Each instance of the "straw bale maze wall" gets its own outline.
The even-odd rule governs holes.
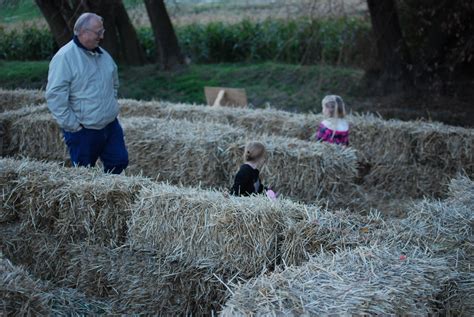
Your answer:
[[[122,119],[131,161],[128,172],[132,174],[140,174],[159,180],[168,181],[175,184],[192,185],[201,185],[206,187],[223,188],[230,187],[235,173],[242,161],[243,148],[248,140],[244,129],[216,123],[189,122],[185,120],[153,119],[143,117]],[[352,188],[346,181],[356,177],[356,155],[353,149],[275,136],[263,135],[259,138],[268,146],[268,163],[265,170],[265,183],[280,191],[285,196],[308,202],[327,197],[334,199],[345,195]],[[58,126],[44,108],[31,108],[38,113],[30,114],[17,111],[0,114],[0,122],[5,122],[6,134],[3,150],[4,155],[26,156],[38,159],[66,161],[68,156]]]
[[[392,186],[397,188],[401,196],[419,197],[426,195],[442,196],[449,180],[463,170],[470,175],[474,175],[474,133],[472,129],[453,127],[437,123],[415,122],[404,122],[396,120],[387,121],[370,115],[348,117],[351,127],[350,146],[357,151],[360,173],[359,183],[365,184],[365,190],[374,187]],[[305,140],[314,140],[314,135],[318,124],[323,118],[319,115],[294,114],[270,109],[260,110],[220,108],[158,102],[139,102],[131,100],[121,100],[121,112],[123,116],[140,116],[186,119],[193,121],[224,123],[243,128],[252,133],[261,134],[273,134]],[[393,178],[393,166],[397,168],[399,177]],[[426,180],[419,182],[413,182],[413,177]]]
[[[18,109],[27,106],[43,104],[45,103],[44,92],[37,90],[28,90],[24,89],[12,90],[7,90],[0,88],[0,112],[8,111]]]
[[[233,277],[246,278],[256,275],[265,267],[270,268],[283,264],[299,264],[307,259],[307,254],[323,249],[330,250],[364,240],[355,229],[353,240],[341,239],[342,233],[354,228],[354,220],[349,216],[341,217],[315,206],[306,206],[285,200],[275,203],[263,197],[245,198],[224,196],[219,192],[172,186],[143,179],[123,176],[105,175],[97,170],[64,168],[55,163],[42,163],[29,160],[0,159],[0,172],[2,200],[0,234],[0,243],[3,253],[16,264],[20,264],[37,277],[54,282],[61,287],[75,287],[86,295],[114,301],[115,312],[157,312],[174,313],[207,312],[219,309],[228,294],[221,281],[228,281]],[[310,242],[303,234],[312,233]],[[319,223],[311,222],[317,218]]]
[[[271,150],[269,162],[262,174],[266,183],[288,197],[308,202],[330,197],[334,201],[356,208],[367,210],[373,207],[378,208],[377,204],[366,205],[363,201],[381,196],[387,201],[428,196],[443,197],[450,179],[463,172],[470,176],[474,176],[474,132],[470,129],[458,128],[435,123],[417,122],[385,121],[373,116],[349,116],[351,127],[351,152],[314,144],[314,133],[321,116],[290,113],[268,109],[234,109],[222,107],[209,107],[161,102],[142,102],[120,99],[122,121],[125,127],[127,143],[130,149],[131,163],[128,172],[137,173],[176,184],[193,185],[222,188],[231,186],[232,177],[241,161],[239,151],[248,139],[255,138],[263,140]],[[58,128],[53,122],[45,105],[0,113],[1,155],[29,156],[40,159],[68,161],[68,155]],[[18,104],[30,104],[42,99],[37,91],[0,91],[7,100],[15,100],[6,109],[19,109]],[[286,169],[292,171],[293,176],[281,171]],[[176,120],[187,120],[194,124]],[[141,134],[140,130],[150,130]],[[186,129],[194,132],[186,134]]]
[[[430,313],[438,311],[430,302],[442,294],[446,285],[460,285],[460,289],[450,289],[449,298],[468,304],[469,274],[454,269],[468,268],[472,231],[469,227],[473,220],[469,201],[424,202],[422,206],[415,206],[408,220],[385,222],[377,217],[366,218],[343,211],[333,212],[314,206],[300,204],[287,200],[272,202],[262,197],[226,197],[220,192],[173,186],[135,177],[105,175],[98,170],[65,168],[55,163],[42,163],[29,160],[0,159],[0,172],[2,200],[0,231],[2,252],[16,265],[21,265],[36,277],[53,282],[55,287],[73,289],[87,299],[98,298],[96,304],[112,313],[204,314],[221,309],[230,295],[234,293],[225,311],[239,303],[237,310],[252,312],[262,305],[245,307],[253,301],[239,298],[248,285],[259,285],[251,281],[241,287],[232,283],[240,279],[259,278],[261,270],[271,270],[280,265],[303,265],[309,258],[309,254],[344,249],[348,251],[335,255],[346,268],[327,266],[335,263],[331,254],[325,253],[300,269],[311,280],[319,281],[321,288],[316,287],[291,308],[297,309],[299,304],[308,305],[294,312],[309,311],[324,290],[329,297],[334,285],[341,285],[340,278],[350,282],[360,290],[346,295],[340,304],[356,313],[376,312],[386,314],[415,312]],[[283,294],[298,294],[298,289],[284,289],[293,278],[289,274],[268,276],[275,290],[282,289],[283,302],[288,303]],[[466,178],[455,181],[450,192],[453,197],[472,197],[472,182]],[[391,290],[388,298],[372,298],[373,289]],[[390,304],[403,293],[403,306]],[[399,254],[405,254],[412,261],[399,263]],[[43,292],[50,294],[54,288],[48,285]],[[313,267],[326,267],[326,275]],[[446,238],[439,240],[440,225]],[[261,299],[256,295],[246,295],[257,301]],[[262,295],[273,297],[270,289]],[[376,275],[367,282],[367,273]],[[3,290],[11,289],[2,281]],[[231,292],[223,283],[232,284]],[[323,304],[313,309],[326,309]],[[426,228],[422,233],[416,228]],[[373,267],[381,268],[374,273]]]
[[[68,156],[58,128],[43,104],[26,108],[8,104],[0,117],[3,144],[0,162],[0,306],[4,314],[188,314],[199,315],[220,312],[225,316],[235,314],[412,314],[444,314],[470,315],[474,312],[471,265],[473,257],[472,214],[474,189],[472,177],[472,130],[422,123],[387,122],[373,117],[353,117],[352,148],[346,148],[309,141],[319,117],[270,110],[214,109],[199,106],[150,103],[121,100],[123,124],[132,162],[129,173],[152,177],[105,175],[99,169],[69,168],[60,165]],[[228,187],[240,162],[242,149],[251,129],[270,149],[265,181],[279,189],[292,200],[283,199],[273,202],[263,197],[227,197],[222,191],[178,186]],[[395,192],[402,198],[416,197],[422,193],[448,195],[445,201],[426,200],[410,205],[405,219],[384,218],[377,211],[365,216],[350,210],[339,210],[335,207],[371,195],[370,199],[383,200],[382,191]],[[448,188],[439,184],[439,179],[448,179],[463,168],[467,175],[453,180]],[[320,198],[333,199],[329,210],[319,204]],[[358,162],[367,165],[365,173],[357,175]],[[39,162],[22,156],[58,162]],[[308,206],[295,200],[316,202]]]

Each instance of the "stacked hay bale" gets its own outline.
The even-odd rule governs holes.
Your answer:
[[[81,245],[76,247],[68,271],[68,286],[74,286],[92,296],[105,296],[118,305],[114,309],[121,313],[199,314],[208,314],[219,309],[229,294],[226,284],[236,279],[247,279],[266,270],[272,270],[284,263],[298,265],[307,260],[310,254],[322,250],[332,250],[370,241],[360,233],[366,223],[357,221],[358,216],[352,216],[343,212],[336,214],[314,206],[303,205],[285,200],[273,202],[263,197],[227,197],[219,192],[157,184],[143,189],[140,197],[132,208],[134,212],[130,219],[127,244],[119,248],[97,248]]]
[[[177,104],[166,102],[142,102],[134,100],[122,99],[119,102],[121,109],[121,115],[125,117],[145,117],[175,119],[183,119],[194,122],[211,122],[231,125],[245,129],[254,134],[272,134],[305,140],[309,139],[315,132],[315,118],[321,118],[313,115],[300,114],[287,112],[274,109],[251,109],[220,107],[210,107],[199,105],[181,104]]]
[[[39,277],[58,280],[64,277],[65,263],[69,257],[68,244],[75,242],[83,242],[102,245],[120,245],[125,241],[126,225],[131,213],[130,208],[142,187],[150,184],[150,180],[114,175],[105,175],[100,171],[81,168],[68,169],[53,163],[43,163],[25,160],[0,159],[0,174],[3,180],[0,191],[2,198],[2,218],[10,222],[16,220],[19,225],[2,233],[2,244],[6,255],[17,262],[23,264],[33,273]]]
[[[473,183],[466,177],[460,177],[451,183],[450,190],[452,197],[444,201],[432,201],[426,200],[414,204],[407,213],[408,218],[400,220],[392,220],[384,224],[373,226],[368,224],[359,231],[366,232],[376,231],[371,234],[366,244],[360,241],[354,245],[345,245],[344,251],[334,254],[320,254],[301,267],[289,267],[283,271],[260,276],[241,285],[233,285],[232,296],[226,304],[223,315],[248,314],[288,314],[292,315],[309,314],[424,314],[459,314],[472,315],[474,304],[474,275],[472,271],[473,251],[473,229],[474,217],[472,213],[474,205],[472,199],[474,191]],[[462,200],[457,197],[467,198]]]
[[[30,106],[24,107],[20,109],[8,111],[0,113],[0,156],[12,155],[18,152],[18,147],[12,142],[12,138],[16,133],[11,129],[13,122],[23,117],[36,114],[46,113],[48,108],[44,105],[41,106]]]
[[[68,158],[67,148],[63,141],[61,129],[49,113],[40,113],[38,114],[25,116],[13,121],[10,127],[10,148],[13,153],[38,159],[52,160],[65,162]]]
[[[361,162],[371,167],[363,179],[363,186],[368,190],[374,188],[383,188],[400,198],[404,197],[443,196],[446,191],[449,180],[464,170],[470,175],[474,175],[474,130],[449,126],[439,123],[413,122],[404,122],[396,120],[387,121],[371,116],[355,116],[349,119],[352,123],[351,138],[352,145],[358,150]]]
[[[108,293],[100,292],[94,294],[101,297],[110,297],[111,309],[114,313],[172,312],[176,310],[186,312],[198,311],[207,306],[198,299],[204,296],[209,300],[213,298],[222,299],[224,295],[215,295],[224,285],[208,273],[204,263],[177,264],[172,254],[153,255],[148,252],[131,251],[124,247],[117,251],[113,248],[124,244],[127,230],[126,223],[132,210],[131,203],[143,186],[149,186],[150,182],[143,179],[106,175],[85,169],[73,169],[61,168],[58,164],[4,159],[0,161],[0,174],[2,178],[2,203],[15,208],[17,223],[0,223],[0,244],[10,258],[25,265],[34,274],[61,284],[84,290],[88,295],[101,284],[112,285]],[[110,276],[101,278],[107,273],[101,271],[105,264]],[[7,189],[7,184],[15,184]],[[81,248],[74,247],[78,242]]]
[[[135,249],[157,250],[184,259],[202,259],[216,267],[222,266],[240,272],[241,276],[251,276],[261,271],[263,267],[273,267],[282,263],[297,265],[308,259],[308,255],[324,249],[329,251],[356,245],[375,243],[381,239],[377,235],[391,229],[378,214],[368,218],[343,211],[330,211],[315,205],[306,205],[282,199],[275,202],[261,196],[249,197],[240,197],[228,196],[219,192],[157,184],[143,189],[140,197],[132,207],[134,211],[128,225],[128,243]]]
[[[32,278],[24,269],[16,267],[0,253],[0,307],[2,314],[29,315],[46,315],[48,311],[47,307],[48,299],[45,295],[42,288],[41,282]]]
[[[465,224],[459,228],[464,231],[464,237],[457,234],[457,240],[459,241],[464,238],[464,243],[457,243],[461,246],[458,250],[454,249],[453,252],[458,251],[464,255],[455,259],[460,262],[454,262],[460,272],[460,276],[456,283],[458,289],[454,288],[455,292],[455,296],[451,299],[452,294],[448,292],[446,298],[451,300],[447,302],[451,304],[450,308],[454,313],[463,314],[470,316],[474,315],[474,274],[472,266],[474,262],[474,251],[472,234],[473,226],[472,210],[474,210],[474,183],[471,179],[464,175],[452,180],[449,186],[449,192],[447,201],[450,205],[452,209],[459,208],[464,209],[464,214],[467,218],[460,217],[451,221],[459,221]],[[470,223],[470,228],[466,225]],[[470,214],[467,210],[471,210]]]
[[[441,290],[441,283],[453,274],[443,259],[430,258],[422,254],[408,254],[406,259],[400,257],[399,251],[381,247],[375,248],[358,247],[352,250],[341,251],[334,254],[322,253],[300,267],[290,267],[281,272],[260,276],[232,289],[232,296],[225,306],[221,316],[250,315],[350,315],[405,315],[410,314],[419,315],[436,314],[437,310],[435,306],[436,296]]]
[[[383,120],[372,115],[347,116],[351,126],[351,144],[358,152],[358,158],[362,165],[360,181],[361,189],[367,192],[376,191],[388,198],[419,197],[426,195],[442,196],[450,179],[463,169],[470,175],[474,174],[473,156],[474,132],[470,129],[458,128],[436,123],[416,122],[404,122],[397,120]],[[139,103],[121,99],[122,114],[126,116],[137,115],[146,115],[152,117],[179,118],[188,120],[225,123],[244,128],[252,133],[275,134],[307,140],[312,140],[322,116],[314,115],[294,114],[282,111],[268,110],[233,109],[222,107],[208,107],[160,102]]]
[[[231,186],[234,176],[242,162],[243,147],[247,141],[245,131],[228,125],[195,123],[184,120],[172,120],[137,117],[122,119],[131,163],[128,172],[134,174],[140,174],[176,184],[224,188]],[[331,197],[334,201],[340,196],[345,196],[351,189],[351,182],[356,174],[356,155],[352,149],[326,144],[317,144],[294,139],[271,136],[260,136],[260,140],[268,147],[268,164],[264,173],[267,177],[266,182],[284,195],[302,201],[311,202],[323,197]],[[9,141],[7,154],[25,156],[40,159],[67,161],[68,155],[59,128],[48,112],[16,118],[11,122],[9,130]]]
[[[450,313],[472,315],[474,311],[474,274],[472,270],[472,264],[474,260],[474,238],[473,234],[474,222],[474,182],[465,176],[461,176],[451,181],[448,200],[440,201],[424,200],[413,205],[408,213],[408,217],[400,222],[398,236],[396,242],[405,249],[421,249],[425,253],[446,259],[451,267],[459,272],[459,276],[446,286],[446,290],[440,300],[445,301],[446,308]]]
[[[38,280],[33,277],[26,271],[22,268],[14,265],[0,253],[0,314],[7,316],[14,315],[24,315],[28,316],[43,315],[72,315],[99,314],[110,313],[110,304],[106,302],[87,298],[82,294],[73,289],[61,288],[53,288],[49,283]]]
[[[304,217],[302,206],[285,200],[275,203],[264,197],[242,198],[233,196],[226,198],[223,193],[163,185],[158,185],[143,190],[141,197],[133,207],[134,212],[129,224],[129,244],[137,249],[159,250],[167,254],[172,254],[181,259],[200,259],[212,267],[232,268],[232,272],[248,277],[260,272],[264,267],[271,267],[281,262],[279,246],[280,236],[292,218]]]
[[[351,144],[357,151],[358,160],[363,167],[358,182],[358,189],[353,193],[364,192],[359,200],[373,196],[382,197],[386,200],[436,195],[442,196],[450,178],[463,169],[471,176],[473,172],[473,154],[474,134],[472,130],[419,122],[403,122],[395,120],[386,121],[373,116],[348,116],[352,126]],[[233,131],[242,135],[250,134],[241,131],[250,131],[254,135],[271,133],[306,139],[311,138],[321,117],[312,115],[292,114],[281,111],[265,110],[232,109],[223,107],[216,108],[188,105],[151,102],[145,103],[128,100],[121,100],[123,114],[127,116],[141,114],[166,118],[184,118],[194,121],[201,133],[207,133],[215,139],[219,135],[203,126],[214,126],[208,122],[216,122],[238,126]],[[58,127],[46,116],[37,118],[27,117],[16,121],[10,133],[5,133],[4,144],[9,144],[10,150],[3,150],[7,154],[16,152],[33,155],[38,158],[58,159],[62,160],[67,159],[66,148],[62,142]],[[151,165],[143,156],[152,157],[157,154],[157,147],[151,147],[146,141],[139,144],[141,153],[134,158],[144,164],[145,174]],[[200,175],[188,179],[181,177],[178,182],[193,185],[208,174],[203,169]],[[28,129],[34,129],[38,123],[46,133],[35,133],[30,136]],[[283,187],[285,191],[301,192],[301,188],[290,187],[285,180]],[[160,133],[149,133],[133,139],[157,138]],[[138,123],[137,119],[129,127],[127,133],[132,133]],[[167,179],[166,173],[172,173],[175,169],[171,167],[167,172],[162,173],[162,179]],[[304,194],[301,199],[309,202],[308,197]],[[187,166],[190,171],[195,166]],[[299,143],[291,142],[293,147]],[[305,164],[296,164],[301,168]],[[307,142],[300,145],[307,146]],[[131,154],[136,153],[131,149]]]
[[[45,102],[44,93],[43,91],[37,90],[18,89],[14,90],[7,90],[0,88],[0,112],[18,109],[28,105],[33,105],[42,104]]]
[[[384,120],[379,117],[369,115],[349,115],[347,118],[351,125],[351,145],[359,151],[362,159],[369,162],[383,163],[428,164],[436,167],[473,169],[472,161],[473,133],[471,129],[459,128],[437,123],[432,123],[417,121]],[[122,116],[142,116],[175,119],[184,119],[192,121],[206,121],[234,125],[255,133],[274,134],[306,140],[310,140],[315,134],[318,124],[324,118],[320,115],[297,114],[271,109],[237,109],[222,107],[210,107],[182,104],[173,104],[165,102],[139,102],[125,99],[120,101]]]
[[[99,296],[112,303],[112,310],[114,314],[167,315],[203,315],[211,314],[219,309],[225,300],[227,292],[226,288],[219,278],[221,274],[218,270],[209,268],[209,264],[204,261],[195,260],[185,261],[174,258],[172,253],[168,255],[144,250],[135,250],[125,245],[117,249],[79,245],[74,247],[74,256],[68,270],[67,284],[83,291],[89,296]]]
[[[156,184],[137,188],[133,205],[128,205],[133,214],[121,218],[128,222],[128,235],[124,238],[122,220],[100,217],[102,211],[131,203],[111,197],[110,203],[102,204],[102,190],[94,186],[95,199],[79,199],[81,188],[87,187],[87,182],[79,183],[63,196],[64,179],[57,176],[75,171],[94,180],[98,176],[85,169],[59,169],[56,164],[37,164],[37,174],[45,174],[48,181],[59,178],[55,185],[44,188],[45,180],[33,175],[30,185],[25,185],[25,179],[33,172],[27,163],[16,165],[14,160],[2,160],[0,165],[3,179],[11,179],[19,188],[9,189],[5,200],[9,206],[21,202],[16,208],[28,210],[30,214],[19,213],[17,217],[24,220],[20,227],[30,228],[31,236],[42,244],[47,234],[57,240],[54,245],[50,240],[44,247],[30,247],[29,252],[50,263],[59,262],[64,267],[62,273],[50,268],[54,275],[66,278],[63,282],[76,287],[90,296],[104,297],[113,304],[113,311],[117,313],[158,311],[171,314],[204,313],[217,310],[228,294],[225,285],[237,278],[249,278],[266,269],[271,270],[282,264],[299,265],[311,255],[321,250],[330,251],[375,244],[374,251],[381,250],[399,256],[403,251],[411,262],[426,258],[415,252],[424,244],[418,244],[413,248],[400,248],[392,241],[398,241],[404,246],[411,244],[405,237],[414,235],[400,235],[406,228],[395,233],[376,216],[368,219],[358,216],[349,216],[343,212],[334,214],[313,206],[306,206],[283,200],[274,203],[262,197],[241,198],[226,197],[221,193]],[[371,256],[368,261],[377,268],[384,267],[404,275],[417,291],[413,293],[403,284],[400,292],[394,291],[399,285],[387,287],[384,291],[398,293],[403,292],[417,296],[423,293],[431,300],[443,285],[441,276],[454,280],[458,278],[450,275],[451,257],[444,260],[450,267],[447,272],[435,265],[433,271],[420,264],[423,279],[411,280],[413,271],[397,271],[391,265],[394,259],[390,258],[386,264],[371,263]],[[414,300],[406,295],[401,309],[415,309],[420,313],[433,308],[425,302],[413,307]],[[380,307],[374,305],[368,311],[380,309],[380,313],[390,313],[392,308],[386,303],[400,300],[391,293],[390,300],[384,298]],[[55,209],[58,205],[76,212],[44,212],[38,197],[45,197],[45,207]],[[456,227],[460,234],[471,236],[465,225]],[[391,283],[398,280],[382,274],[381,280]],[[459,236],[447,231],[450,241],[459,241]],[[351,305],[361,295],[357,292],[349,297]],[[421,234],[431,239],[435,234],[431,229]],[[345,280],[363,285],[359,278]],[[431,293],[424,293],[428,288],[427,283],[433,283]],[[54,165],[58,171],[53,175],[49,171]],[[110,191],[114,186],[108,181],[107,185]],[[384,249],[382,242],[393,247]],[[377,281],[369,287],[380,287]],[[30,197],[26,202],[17,197]],[[33,183],[40,189],[33,192]],[[438,257],[433,257],[431,261],[438,263]],[[23,194],[16,196],[15,192],[20,190]],[[356,303],[354,313],[361,306]],[[324,261],[317,265],[327,267]],[[13,236],[2,234],[3,239]],[[432,282],[439,278],[440,285]],[[117,195],[123,197],[123,193],[118,190]],[[362,269],[360,276],[368,273]],[[423,280],[432,273],[431,279]],[[37,210],[39,215],[31,215]],[[16,245],[8,241],[7,245]]]
[[[448,194],[448,199],[447,201],[451,204],[464,206],[473,208],[474,204],[474,183],[468,176],[464,175],[460,175],[456,178],[451,180],[449,187]]]
[[[227,125],[195,123],[183,120],[174,120],[139,118],[128,118],[123,120],[132,164],[129,169],[133,173],[141,173],[150,177],[169,181],[174,184],[193,185],[200,184],[204,186],[221,188],[231,186],[234,176],[243,160],[242,156],[246,141],[244,131]],[[271,136],[260,136],[259,140],[266,145],[268,157],[266,166],[262,174],[265,182],[287,197],[312,203],[322,197],[331,197],[334,201],[339,196],[344,195],[351,190],[351,182],[356,174],[356,156],[354,150],[327,144],[317,144],[294,139]]]
[[[129,172],[133,174],[143,173],[143,175],[176,184],[191,185],[201,185],[209,187],[223,187],[228,185],[227,171],[223,169],[224,152],[230,143],[240,138],[245,134],[242,130],[225,125],[215,124],[192,123],[184,120],[153,119],[142,117],[122,119],[126,136],[126,140],[131,162]]]
[[[175,187],[163,184],[152,184],[144,180],[108,175],[81,168],[75,169],[61,168],[58,164],[2,159],[0,163],[0,175],[2,179],[2,202],[12,210],[17,223],[0,225],[2,247],[10,258],[25,265],[36,275],[74,287],[90,296],[104,297],[113,304],[113,310],[118,313],[152,311],[171,313],[207,312],[218,309],[228,294],[223,283],[238,277],[247,278],[256,274],[265,268],[272,268],[283,263],[298,264],[307,259],[308,255],[316,250],[336,248],[338,244],[351,244],[356,242],[343,235],[356,226],[354,219],[349,220],[314,206],[305,206],[285,200],[273,202],[264,197],[227,197],[218,192]],[[310,222],[311,226],[300,233],[299,226]],[[128,222],[128,235],[126,235],[124,222]]]
[[[261,136],[260,141],[264,143],[267,149],[267,162],[262,171],[263,182],[285,196],[294,199],[306,202],[314,202],[322,198],[335,202],[353,192],[356,174],[357,158],[356,153],[353,149],[325,143],[314,143],[300,140],[274,136]],[[225,170],[237,172],[238,168],[242,161],[242,156],[246,141],[241,141],[230,145],[227,151],[230,158],[224,162],[234,163]]]

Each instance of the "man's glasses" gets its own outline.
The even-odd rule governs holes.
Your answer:
[[[103,35],[104,35],[105,31],[105,29],[102,29],[98,31],[94,31],[90,29],[86,29],[86,30],[91,32],[95,34],[97,34],[95,35],[99,37]]]

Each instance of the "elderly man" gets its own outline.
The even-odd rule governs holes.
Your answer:
[[[74,27],[74,38],[59,50],[50,62],[46,95],[48,107],[62,130],[74,166],[94,166],[98,158],[102,161],[105,172],[119,174],[128,166],[128,154],[124,141],[124,134],[117,118],[119,111],[117,100],[118,80],[117,66],[110,55],[103,49],[99,47],[99,42],[103,39],[105,31],[102,18],[94,13],[84,13],[77,20]]]

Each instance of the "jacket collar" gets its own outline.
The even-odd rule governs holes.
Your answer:
[[[77,36],[75,35],[74,34],[73,40],[76,45],[82,49],[83,49],[88,52],[93,53],[99,54],[103,54],[103,51],[99,48],[101,47],[97,47],[91,50],[87,49],[86,47],[81,44]]]

